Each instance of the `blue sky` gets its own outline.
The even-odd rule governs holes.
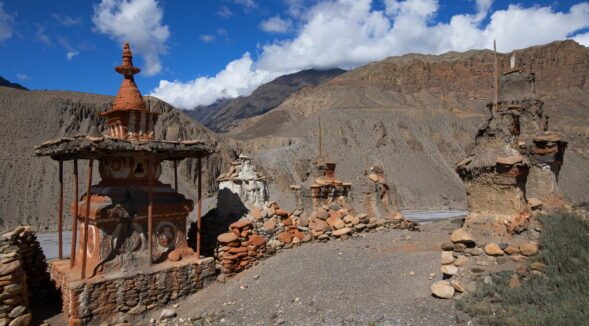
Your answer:
[[[307,68],[351,68],[390,56],[411,52],[432,53],[490,47],[495,36],[498,40],[499,51],[506,51],[565,38],[573,38],[585,45],[589,45],[589,3],[574,1],[525,1],[459,0],[447,1],[425,0],[267,0],[204,0],[196,1],[144,0],[56,1],[0,0],[0,76],[34,89],[58,89],[115,95],[121,78],[112,68],[120,63],[121,45],[124,39],[130,41],[135,54],[135,64],[144,71],[135,78],[143,93],[156,95],[177,106],[189,108],[201,104],[207,104],[221,97],[233,97],[250,93],[255,87],[280,75]]]

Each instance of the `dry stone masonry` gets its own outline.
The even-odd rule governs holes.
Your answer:
[[[32,320],[31,307],[43,305],[47,302],[50,284],[46,261],[35,235],[28,227],[19,227],[0,236],[0,285],[2,290],[0,294],[0,325],[21,326],[30,325]]]
[[[557,181],[567,142],[562,140],[558,134],[548,131],[548,117],[544,114],[542,101],[536,97],[534,90],[535,74],[525,73],[517,68],[501,76],[500,87],[500,94],[498,102],[488,104],[491,115],[487,122],[478,132],[468,157],[457,164],[456,170],[464,182],[467,194],[469,215],[466,221],[467,226],[472,228],[477,227],[493,233],[521,232],[530,216],[530,206],[537,207],[543,203],[557,207],[563,205],[562,197],[558,189]]]
[[[268,200],[268,193],[266,177],[260,175],[256,170],[255,166],[252,161],[248,156],[241,154],[237,161],[232,162],[229,171],[220,175],[217,179],[219,183],[219,191],[226,189],[237,195],[246,208],[250,208],[254,205],[261,205]],[[231,203],[220,202],[218,206],[222,207],[227,205],[231,205]]]

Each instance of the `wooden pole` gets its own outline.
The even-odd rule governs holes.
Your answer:
[[[196,253],[198,258],[200,259],[201,241],[201,223],[202,203],[201,184],[202,174],[201,167],[202,169],[201,161],[201,157],[198,157],[197,162],[198,179],[197,182],[197,196],[196,229],[197,234],[196,235]]]
[[[494,38],[494,44],[493,42],[494,50],[494,91],[495,89],[494,96],[494,106],[493,113],[495,113],[498,109],[498,95],[499,91],[498,89],[499,85],[498,80],[498,67],[497,58],[496,45],[496,41]]]
[[[149,188],[148,193],[148,234],[149,256],[149,264],[152,265],[153,261],[153,235],[152,237],[153,231],[153,185],[152,168],[152,164],[149,159],[147,162],[147,168]]]
[[[81,279],[85,279],[86,273],[87,250],[88,244],[89,217],[90,213],[91,195],[92,176],[93,168],[93,159],[89,159],[88,170],[88,179],[86,197],[86,207],[84,219],[84,230],[82,248],[83,249],[82,262]]]
[[[74,268],[73,267],[75,263],[76,256],[77,234],[77,223],[79,207],[78,196],[78,168],[77,159],[73,160],[74,187],[73,202],[74,210],[72,218],[72,238],[70,258],[70,268]]]
[[[58,258],[63,260],[63,196],[64,192],[63,179],[63,161],[59,159],[59,185],[60,189],[59,191],[58,214]]]
[[[177,168],[177,161],[175,160],[173,161],[174,173],[174,180],[175,190],[178,191],[178,185]]]

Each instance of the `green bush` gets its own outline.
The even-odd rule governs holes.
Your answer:
[[[589,222],[576,215],[565,213],[541,216],[540,220],[543,225],[543,231],[540,238],[541,254],[537,259],[549,266],[539,276],[531,275],[524,279],[520,288],[509,288],[508,283],[512,272],[503,272],[493,275],[493,284],[484,284],[481,289],[457,301],[457,306],[483,324],[492,325],[589,325],[589,263]]]

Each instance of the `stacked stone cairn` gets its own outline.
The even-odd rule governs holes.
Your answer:
[[[46,261],[35,235],[28,227],[19,227],[0,236],[0,311],[0,325],[7,325],[14,326],[31,324],[32,316],[29,307],[33,305],[39,305],[45,303],[48,297],[49,281]]]
[[[449,241],[441,244],[442,251],[440,261],[441,265],[440,270],[444,279],[432,284],[431,289],[434,296],[444,299],[452,299],[457,293],[472,292],[476,290],[477,280],[481,280],[485,283],[493,282],[488,274],[495,264],[506,263],[508,259],[517,264],[527,262],[529,257],[537,255],[539,251],[539,245],[535,241],[518,240],[511,243],[503,242],[489,242],[484,245],[477,244],[474,237],[464,228],[460,228],[452,233]],[[531,272],[526,265],[518,265],[509,282],[509,287],[519,287],[521,278],[526,277],[530,274],[538,274],[546,266],[539,262],[535,262],[530,265]]]
[[[226,275],[232,275],[252,266],[259,260],[270,256],[284,249],[288,249],[306,243],[316,241],[324,242],[333,239],[345,239],[356,236],[360,232],[377,231],[385,228],[396,229],[406,229],[415,230],[419,228],[417,223],[404,219],[399,215],[383,218],[371,217],[363,213],[356,214],[353,208],[336,204],[324,205],[310,213],[297,209],[291,212],[284,210],[275,202],[268,202],[262,207],[255,206],[245,217],[230,225],[228,232],[222,234],[217,237],[218,245],[216,252],[217,262],[217,268]]]

